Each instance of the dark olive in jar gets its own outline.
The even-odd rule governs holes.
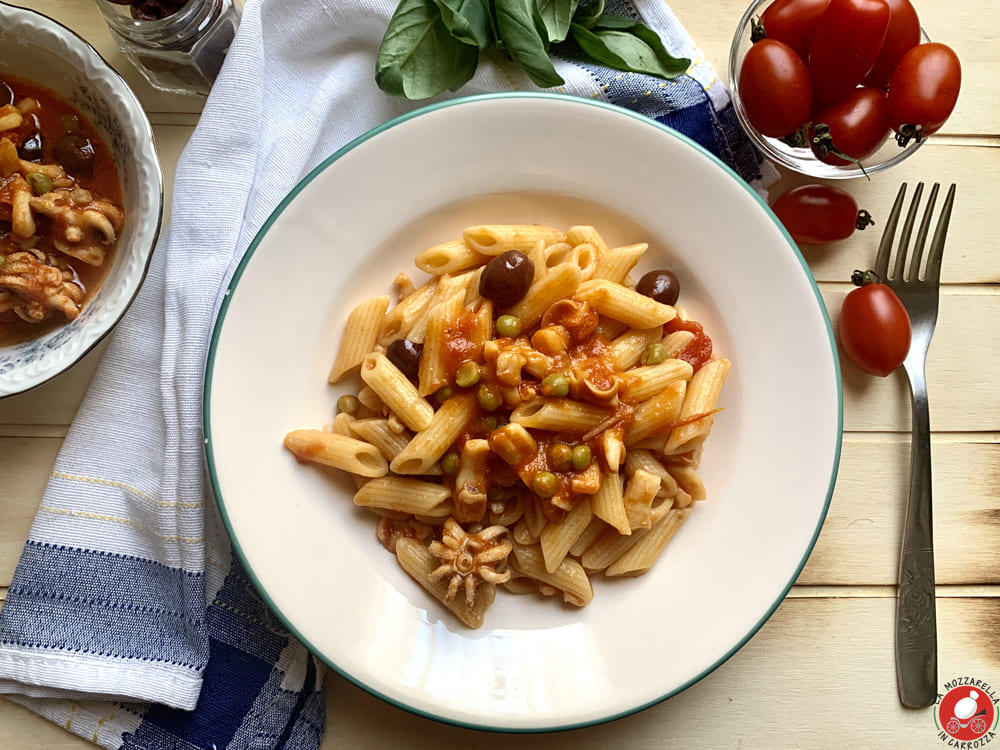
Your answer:
[[[93,144],[85,137],[74,134],[67,134],[58,140],[53,150],[53,156],[70,175],[88,177],[92,175],[95,152]]]
[[[669,305],[673,305],[677,302],[680,292],[680,285],[676,276],[670,270],[655,270],[644,274],[636,285],[635,291],[653,299],[658,302]]]
[[[487,263],[482,272],[480,279],[479,291],[481,295],[492,301],[500,308],[506,308],[520,301],[526,294],[534,278],[534,265],[528,257],[519,251],[511,250],[497,256]]]
[[[386,353],[387,358],[410,380],[414,382],[418,381],[419,362],[423,347],[422,343],[413,342],[407,339],[402,339],[392,342],[388,347]]]

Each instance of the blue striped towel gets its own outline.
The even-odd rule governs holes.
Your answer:
[[[160,242],[142,292],[119,327],[60,453],[0,615],[0,693],[105,748],[154,749],[318,748],[325,721],[322,691],[325,668],[293,638],[260,599],[235,557],[204,478],[201,425],[201,381],[214,318],[235,267],[268,215],[295,184],[329,154],[371,128],[419,105],[383,95],[374,84],[374,57],[396,2],[392,0],[250,0],[225,66],[176,172],[171,223]],[[563,59],[555,60],[566,93],[601,99],[639,111],[692,137],[752,182],[767,179],[766,167],[740,131],[725,89],[668,7],[659,0],[609,1],[606,12],[639,17],[660,34],[672,52],[695,61],[687,75],[669,82]],[[522,71],[500,60],[484,62],[461,94],[533,88]]]

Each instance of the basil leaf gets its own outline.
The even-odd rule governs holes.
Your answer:
[[[452,36],[458,40],[467,44],[474,44],[481,50],[486,49],[493,41],[488,0],[432,0],[439,10],[443,22]]]
[[[661,62],[658,53],[647,41],[632,33],[615,30],[591,30],[574,23],[571,27],[571,35],[584,54],[596,62],[618,70],[647,74],[664,79],[674,78],[688,68],[689,62],[667,56],[668,60],[667,64]]]
[[[581,0],[573,16],[572,21],[581,25],[587,28],[591,28],[604,11],[605,0]]]
[[[632,34],[646,43],[655,53],[660,63],[672,78],[681,75],[687,71],[691,64],[691,59],[675,57],[668,52],[659,36],[652,29],[638,21],[630,30]]]
[[[535,9],[533,0],[494,0],[494,8],[499,38],[513,59],[524,68],[536,86],[546,88],[561,85],[565,83],[556,71],[548,55],[546,43],[535,24]]]
[[[628,30],[635,26],[639,21],[630,17],[607,14],[601,14],[588,26],[593,30],[603,29],[606,30]]]
[[[535,0],[537,15],[545,29],[548,41],[556,44],[566,39],[572,18],[576,0]]]
[[[376,81],[378,86],[388,93],[414,100],[430,97],[449,89],[455,91],[471,78],[478,64],[478,50],[476,46],[465,44],[451,36],[435,4],[429,0],[402,0],[391,18],[379,49],[376,65]]]

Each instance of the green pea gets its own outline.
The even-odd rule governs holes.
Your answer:
[[[37,172],[31,172],[26,175],[26,180],[35,196],[40,196],[52,191],[54,186],[52,180],[45,174]]]
[[[522,322],[517,316],[506,314],[498,317],[496,323],[496,330],[502,336],[513,338],[520,334],[522,327]]]
[[[490,412],[495,411],[501,404],[501,396],[494,390],[485,385],[481,385],[477,393],[477,399],[480,406],[483,410]]]
[[[663,363],[667,358],[666,349],[662,343],[658,342],[654,342],[647,345],[640,358],[641,365],[655,365]]]
[[[474,362],[470,360],[463,362],[459,367],[455,379],[456,384],[461,387],[470,387],[479,382],[480,374],[478,365]]]
[[[453,476],[457,474],[459,466],[459,454],[453,451],[445,454],[441,460],[441,469],[446,475]]]
[[[569,381],[567,377],[560,373],[552,373],[545,376],[541,382],[541,391],[543,395],[562,398],[569,394]]]
[[[487,492],[487,500],[493,502],[505,500],[510,496],[510,492],[505,488],[499,485],[492,485]]]
[[[549,446],[548,455],[551,467],[556,471],[564,472],[569,470],[572,465],[572,450],[570,446],[561,442],[556,442]]]
[[[536,474],[532,480],[532,489],[539,497],[550,497],[555,494],[556,488],[556,477],[552,472],[544,471]]]
[[[488,416],[480,417],[480,422],[481,432],[490,433],[498,427],[498,421],[496,416],[490,415]]]
[[[576,446],[572,449],[571,462],[572,468],[577,471],[583,471],[587,469],[591,463],[592,457],[591,448],[586,444]]]
[[[454,395],[454,389],[450,386],[444,386],[435,392],[435,396],[439,402],[443,402]]]
[[[337,401],[337,409],[338,413],[344,413],[352,415],[357,414],[359,407],[359,402],[356,396],[350,395],[341,395]]]

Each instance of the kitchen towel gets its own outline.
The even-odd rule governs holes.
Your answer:
[[[115,333],[58,458],[0,614],[0,693],[103,747],[136,749],[317,748],[325,722],[322,688],[325,669],[263,604],[234,554],[205,480],[201,420],[203,372],[214,320],[227,285],[244,252],[277,204],[308,172],[336,150],[373,127],[425,104],[390,97],[375,87],[374,68],[379,44],[395,6],[394,0],[248,0],[238,32],[201,119],[177,166],[169,225],[158,244],[143,289]],[[672,53],[693,60],[689,73],[670,82],[568,59],[554,60],[566,83],[559,92],[608,101],[641,113],[685,133],[758,186],[769,179],[768,167],[742,134],[723,84],[662,0],[608,1],[605,12],[638,17],[658,33]],[[519,68],[495,54],[483,59],[473,79],[453,96],[535,88]]]

